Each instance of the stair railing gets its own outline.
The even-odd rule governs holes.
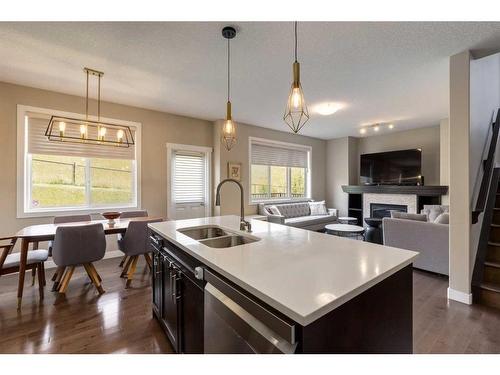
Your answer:
[[[483,165],[484,169],[479,192],[476,202],[475,208],[472,212],[472,223],[475,224],[478,222],[479,215],[484,212],[486,205],[494,165],[495,161],[495,153],[497,146],[500,127],[500,108],[497,112],[496,120],[492,125],[492,135],[488,152],[487,158],[484,160]]]

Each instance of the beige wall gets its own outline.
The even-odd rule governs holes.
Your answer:
[[[326,199],[329,207],[338,209],[340,216],[348,216],[348,194],[342,190],[342,185],[357,184],[358,178],[358,139],[353,137],[344,137],[327,141],[326,162],[327,167],[326,172]]]
[[[450,109],[449,124],[450,146],[450,187],[449,191],[450,207],[450,231],[449,235],[450,251],[450,265],[448,297],[462,302],[471,303],[470,252],[470,238],[471,218],[469,172],[469,117],[469,106],[470,102],[469,95],[470,61],[471,57],[469,51],[465,51],[450,58]]]
[[[141,193],[142,207],[154,215],[166,216],[167,188],[167,181],[166,142],[188,144],[212,147],[212,122],[133,107],[104,102],[102,108],[103,116],[113,118],[138,122],[142,123],[142,189]],[[21,86],[4,83],[0,83],[0,149],[2,153],[2,182],[0,186],[0,227],[0,235],[6,235],[14,233],[19,229],[28,225],[51,222],[51,218],[16,219],[16,107],[19,104],[80,113],[84,110],[84,98]]]
[[[422,174],[425,178],[424,185],[439,185],[440,181],[440,163],[439,159],[440,141],[440,130],[438,125],[433,127],[419,128],[405,131],[393,132],[375,136],[371,136],[358,139],[358,155],[362,154],[380,152],[419,148],[422,148]]]
[[[258,206],[249,204],[249,137],[255,137],[284,142],[306,145],[312,147],[312,158],[311,175],[312,187],[311,194],[313,199],[320,200],[325,199],[325,174],[326,166],[325,162],[326,146],[326,141],[285,132],[277,131],[240,123],[237,123],[237,135],[238,139],[237,143],[229,153],[225,148],[221,147],[220,137],[221,121],[216,121],[213,129],[214,151],[214,172],[220,167],[220,175],[214,174],[214,187],[221,180],[227,177],[227,162],[237,162],[242,163],[242,177],[241,182],[245,190],[245,196],[244,198],[246,214],[253,214],[257,213]],[[221,201],[220,211],[217,209],[213,212],[223,214],[239,214],[240,210],[240,197],[238,188],[236,186],[226,185],[222,188],[223,195]],[[283,123],[283,128],[286,129],[286,124]]]
[[[450,161],[449,156],[449,119],[444,119],[440,121],[440,185],[449,186],[449,165]],[[442,197],[442,204],[449,205],[449,194]]]

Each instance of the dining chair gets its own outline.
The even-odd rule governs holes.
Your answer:
[[[149,255],[150,251],[148,223],[151,223],[164,221],[162,219],[150,219],[152,220],[136,221],[132,221],[130,222],[123,238],[118,242],[119,248],[128,258],[121,275],[121,277],[127,277],[126,288],[130,287],[139,257],[143,255],[149,268],[151,269],[152,265],[151,257]]]
[[[5,243],[0,245],[0,276],[19,272],[20,257],[20,253],[11,253],[17,241],[17,237],[8,237],[0,238],[0,241]],[[44,262],[48,259],[48,250],[39,249],[28,251],[26,270],[38,270],[38,275],[39,293],[40,299],[44,299],[45,274]],[[8,243],[4,242],[8,241]]]
[[[53,223],[55,224],[59,224],[79,222],[84,222],[91,221],[91,215],[87,214],[82,214],[78,215],[54,216]],[[60,282],[65,270],[63,267],[57,267],[57,268],[51,280],[54,282],[52,289],[52,291],[57,291]],[[49,241],[49,256],[52,256],[52,251],[53,241]]]
[[[83,265],[90,279],[100,294],[104,293],[101,283],[101,279],[94,266],[93,262],[100,260],[104,257],[106,247],[106,243],[104,229],[101,223],[78,226],[62,226],[57,228],[55,235],[52,254],[53,259],[58,267],[64,267],[65,270],[57,290],[61,294],[65,293],[76,266]]]
[[[135,211],[125,211],[121,213],[120,218],[125,219],[123,218],[128,218],[147,217],[149,213],[145,210],[137,210]],[[123,267],[123,266],[127,260],[127,255],[124,255],[121,260],[119,264],[119,267]],[[123,236],[122,234],[118,234],[118,241],[122,240]]]

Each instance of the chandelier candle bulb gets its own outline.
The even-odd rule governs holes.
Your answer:
[[[80,135],[82,140],[86,139],[87,135],[87,126],[85,125],[80,125]]]
[[[124,134],[123,129],[122,131],[121,129],[117,131],[117,138],[120,143],[124,142],[123,141]]]
[[[64,134],[66,127],[66,123],[64,122],[59,122],[59,132],[61,138],[62,136],[63,138]]]
[[[98,131],[99,135],[99,139],[102,141],[104,141],[107,129],[104,127],[100,127]]]

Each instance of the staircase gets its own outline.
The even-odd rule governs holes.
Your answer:
[[[493,124],[493,129],[487,158],[483,163],[484,171],[476,206],[472,213],[472,223],[476,224],[481,213],[485,214],[481,225],[480,237],[474,267],[472,279],[472,286],[473,302],[486,305],[500,309],[500,184],[500,167],[495,166],[495,152],[497,145],[500,127],[500,110],[497,110],[496,120]]]
[[[481,238],[473,277],[473,298],[475,303],[479,303],[500,309],[500,188],[498,181],[499,169],[494,168],[494,178],[496,174],[496,190],[493,191],[494,201],[493,206],[490,211],[490,215],[485,214],[482,231],[486,224],[485,222],[488,218],[485,216],[491,216],[491,221],[489,222],[488,235],[485,245],[481,246]],[[484,254],[479,254],[482,247],[485,248]]]

